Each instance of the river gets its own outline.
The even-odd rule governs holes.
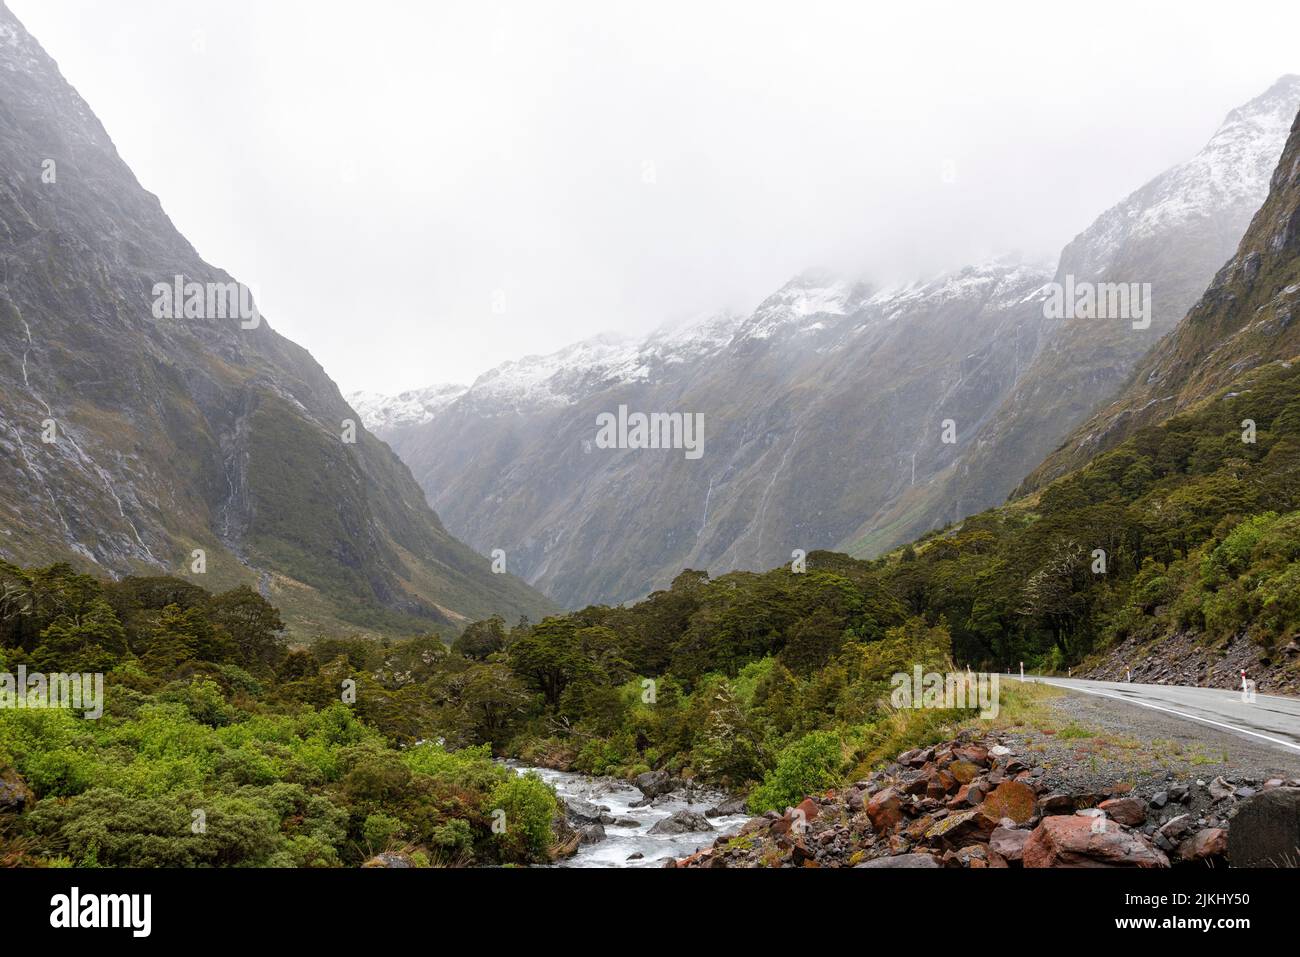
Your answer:
[[[658,867],[666,857],[681,858],[711,844],[719,835],[736,833],[749,818],[746,814],[708,817],[714,831],[679,834],[649,834],[650,827],[683,808],[702,813],[727,799],[722,792],[694,791],[689,802],[684,794],[675,793],[654,806],[632,807],[644,796],[636,787],[616,779],[592,777],[576,773],[515,765],[517,772],[534,771],[564,799],[585,801],[605,809],[614,818],[636,820],[638,827],[604,824],[606,839],[597,843],[581,845],[574,856],[557,864],[562,867]],[[628,859],[636,853],[643,855],[640,859]]]

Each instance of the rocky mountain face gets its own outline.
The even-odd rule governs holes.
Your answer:
[[[65,561],[100,574],[184,574],[212,589],[255,583],[284,612],[295,635],[326,629],[450,632],[465,617],[539,615],[552,606],[522,582],[492,573],[488,561],[448,534],[403,463],[371,433],[308,352],[274,332],[229,275],[203,261],[127,167],[90,109],[10,11],[0,4],[0,445],[4,450],[0,491],[0,558],[23,563]],[[171,302],[179,276],[181,297]]]
[[[1108,449],[1145,426],[1156,424],[1230,386],[1248,371],[1273,362],[1288,362],[1300,355],[1300,223],[1300,117],[1294,113],[1289,136],[1272,176],[1268,196],[1253,218],[1235,251],[1176,329],[1143,358],[1120,395],[1089,418],[1019,487],[1019,493],[1029,492]]]
[[[1104,213],[1061,252],[1055,282],[1151,284],[1149,327],[1138,328],[1126,317],[1090,317],[1083,312],[1057,320],[1041,318],[1036,352],[1025,362],[1023,374],[948,470],[908,491],[870,519],[847,544],[854,554],[873,554],[1004,500],[1017,484],[1056,449],[1061,440],[1122,387],[1144,355],[1185,316],[1235,247],[1268,193],[1269,182],[1300,101],[1300,76],[1285,76],[1258,98],[1231,112],[1203,149],[1188,161],[1160,175]],[[1080,464],[1090,456],[1085,448],[1065,465]]]
[[[999,261],[905,288],[884,290],[814,275],[798,276],[747,316],[721,315],[633,342],[599,337],[549,356],[526,358],[491,371],[420,425],[377,428],[409,465],[450,527],[478,549],[504,549],[511,569],[565,605],[625,601],[667,584],[683,568],[765,568],[792,561],[792,552],[840,542],[888,501],[950,465],[954,453],[995,409],[1036,347],[1039,292],[1052,275],[1049,268]],[[703,454],[693,459],[682,449],[603,448],[597,440],[597,416],[616,415],[622,405],[629,412],[702,414]],[[948,418],[958,419],[954,444],[939,441]]]

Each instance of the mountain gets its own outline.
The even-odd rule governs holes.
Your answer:
[[[503,365],[481,376],[464,394],[401,422],[407,400],[367,405],[368,421],[406,461],[451,529],[481,550],[500,547],[513,556],[513,570],[566,606],[625,601],[667,584],[685,566],[718,572],[790,562],[793,550],[837,547],[870,556],[1001,501],[1087,415],[1120,387],[1144,353],[1181,318],[1231,252],[1262,199],[1300,96],[1300,77],[1284,77],[1265,93],[1232,112],[1197,156],[1157,177],[1102,215],[1064,249],[1055,266],[996,261],[897,290],[812,273],[795,278],[746,316],[720,315],[634,341],[609,335]],[[703,412],[705,454],[695,463],[661,450],[591,450],[597,416],[622,406],[633,412]],[[1134,329],[1132,321],[1045,317],[1050,282],[1150,282],[1151,308],[1147,328]]]
[[[393,429],[422,424],[428,421],[444,406],[455,400],[467,390],[466,386],[454,384],[436,384],[432,386],[392,395],[363,391],[349,392],[345,397],[369,427],[377,429]]]
[[[1135,434],[1139,430],[1196,405],[1239,379],[1246,371],[1297,357],[1300,349],[1300,267],[1297,259],[1300,237],[1300,116],[1290,124],[1290,138],[1271,178],[1270,191],[1232,255],[1176,329],[1142,359],[1121,394],[1078,427],[1021,485],[1017,494],[1029,492]]]
[[[489,562],[448,533],[401,461],[364,427],[328,376],[304,349],[274,332],[229,275],[205,262],[170,222],[156,197],[141,188],[94,114],[10,11],[0,4],[0,442],[5,452],[0,493],[0,558],[25,563],[65,561],[99,574],[189,574],[210,589],[252,584],[284,611],[292,634],[306,637],[326,629],[453,632],[466,617],[541,615],[552,607],[521,581],[492,573]],[[195,549],[203,549],[206,569],[196,573]]]
[[[938,441],[944,417],[955,416],[970,435],[1016,380],[1018,356],[1032,354],[1038,292],[1051,277],[1050,269],[1016,262],[995,262],[903,288],[885,290],[816,273],[796,277],[745,316],[719,314],[635,340],[601,337],[492,369],[421,425],[385,427],[379,417],[371,422],[402,456],[452,530],[480,550],[503,548],[513,570],[564,605],[625,601],[667,583],[683,568],[760,568],[791,561],[792,552],[837,543],[902,490],[948,465],[954,447]],[[703,454],[697,461],[674,449],[604,449],[595,444],[597,415],[618,413],[620,405],[634,411],[703,414]]]
[[[1039,347],[997,411],[953,464],[932,482],[920,483],[868,520],[847,544],[855,554],[873,554],[1001,501],[1079,425],[1123,386],[1145,353],[1180,321],[1233,250],[1267,193],[1269,182],[1300,101],[1300,76],[1284,76],[1263,94],[1230,113],[1200,153],[1147,183],[1101,216],[1061,252],[1055,283],[1151,283],[1150,327],[1139,329],[1124,319],[1067,318],[1060,321],[1040,319]],[[1068,463],[1079,465],[1090,456],[1085,449]]]

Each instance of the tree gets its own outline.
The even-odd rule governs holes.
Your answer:
[[[589,676],[593,670],[591,663],[584,655],[582,645],[577,635],[579,624],[570,617],[546,619],[524,635],[512,641],[509,650],[509,664],[513,671],[529,686],[543,694],[548,707],[555,708],[568,685],[575,680]]]
[[[272,671],[284,655],[281,636],[285,627],[276,609],[259,594],[247,585],[241,585],[212,599],[208,606],[211,620],[229,636],[233,643],[238,662],[251,670]]]
[[[506,641],[505,621],[500,615],[494,615],[485,620],[471,623],[455,640],[452,645],[453,651],[467,658],[483,662],[491,655],[504,649]]]
[[[460,707],[466,728],[475,743],[490,743],[495,747],[504,744],[509,730],[517,720],[527,713],[534,698],[507,665],[500,663],[492,663],[468,670],[460,690]]]

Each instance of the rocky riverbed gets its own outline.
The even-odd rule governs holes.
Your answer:
[[[750,819],[741,802],[721,792],[697,787],[663,774],[641,775],[635,785],[612,778],[599,778],[571,772],[512,764],[519,773],[534,771],[555,790],[564,803],[569,845],[575,848],[572,854],[557,860],[556,867],[661,867],[669,860],[691,855],[721,836],[734,834]]]

